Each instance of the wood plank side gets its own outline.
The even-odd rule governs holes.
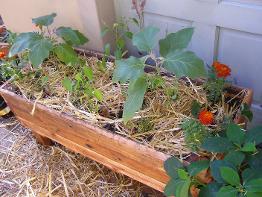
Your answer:
[[[152,149],[117,135],[105,131],[89,125],[85,122],[72,118],[40,105],[37,105],[34,116],[30,114],[33,104],[30,102],[25,100],[11,92],[5,90],[1,90],[1,94],[6,100],[8,104],[20,120],[30,128],[39,134],[54,140],[77,152],[78,147],[81,149],[82,154],[100,162],[105,165],[128,176],[162,192],[168,178],[163,168],[163,163],[169,156],[156,151]],[[96,159],[96,155],[100,155],[100,157]]]
[[[159,181],[138,171],[128,167],[128,166],[122,164],[107,157],[81,145],[76,141],[60,135],[55,136],[49,131],[38,126],[33,124],[30,122],[19,117],[18,118],[23,124],[27,125],[27,127],[40,134],[43,135],[43,134],[53,140],[58,142],[74,152],[79,153],[106,166],[116,172],[121,173],[130,177],[155,189],[156,189],[162,192],[165,185],[165,183]]]

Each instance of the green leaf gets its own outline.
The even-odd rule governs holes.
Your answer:
[[[211,172],[211,174],[215,180],[219,183],[224,183],[224,180],[221,175],[220,170],[223,167],[229,167],[233,169],[235,169],[235,166],[232,164],[226,161],[222,160],[216,160],[212,162],[211,162],[210,166]]]
[[[90,80],[93,80],[93,72],[92,68],[88,66],[84,66],[83,68],[83,72],[86,77]]]
[[[125,32],[126,37],[130,39],[134,38],[133,37],[133,33],[129,31],[127,32]]]
[[[134,35],[132,41],[134,46],[135,46],[142,52],[146,52],[150,53],[154,48],[156,46],[157,40],[156,36],[159,32],[160,31],[158,28],[149,26],[150,27],[147,27],[142,30]]]
[[[143,59],[140,59],[132,56],[127,59],[121,60],[116,60],[116,69],[114,70],[113,79],[114,82],[121,81],[119,82],[124,83],[128,81],[128,80],[133,81],[137,80],[139,78],[144,75],[144,69],[145,65]]]
[[[244,142],[245,138],[245,133],[241,128],[239,125],[232,123],[228,125],[226,132],[227,136],[229,139],[231,141],[239,145],[240,145]]]
[[[84,35],[77,30],[73,30],[72,28],[68,27],[60,27],[56,30],[56,34],[60,37],[64,39],[64,41],[70,45],[71,45],[77,46],[82,45],[89,41],[88,40]]]
[[[191,182],[190,179],[186,179],[188,180],[179,180],[179,181],[176,185],[176,189],[175,196],[178,197],[188,197]]]
[[[174,196],[176,191],[176,184],[177,180],[171,179],[167,184],[164,189],[164,194],[168,197],[170,196]]]
[[[262,151],[260,150],[259,152],[255,154],[248,157],[248,163],[251,168],[256,169],[261,169],[262,171]]]
[[[174,179],[177,179],[178,178],[177,169],[184,169],[182,162],[177,158],[175,157],[171,157],[165,161],[164,164],[164,168],[168,175]]]
[[[192,28],[186,28],[174,33],[168,34],[166,38],[159,41],[160,48],[160,52],[161,56],[165,57],[168,53],[172,52],[179,49],[183,49],[187,48],[188,45],[192,38],[193,33],[194,29]]]
[[[67,91],[72,92],[73,88],[73,83],[70,79],[66,77],[66,78],[63,79],[62,84],[65,88]]]
[[[61,61],[65,63],[66,64],[71,64],[69,63],[73,64],[77,63],[79,60],[76,53],[71,46],[65,43],[64,43],[57,45],[54,50],[55,53],[60,60]]]
[[[259,126],[255,127],[247,131],[246,138],[245,142],[255,143],[257,145],[261,143],[262,143],[262,126]]]
[[[104,52],[106,56],[109,56],[111,52],[110,49],[111,48],[109,43],[107,43],[104,47]]]
[[[209,168],[209,164],[210,164],[209,160],[199,160],[201,161],[197,161],[192,163],[188,166],[187,167],[188,171],[190,175],[191,176],[195,176],[202,171]]]
[[[233,151],[229,152],[225,157],[224,160],[229,162],[235,165],[236,166],[242,165],[241,164],[245,158],[245,154],[241,153],[243,152],[237,151]]]
[[[183,169],[177,169],[177,173],[179,178],[185,180],[187,180],[189,177],[187,172]]]
[[[184,180],[179,179],[177,180],[171,179],[166,186],[164,190],[165,195],[168,196],[184,197],[188,197],[189,190],[191,182],[190,179]]]
[[[245,103],[241,105],[241,115],[245,116],[250,122],[253,120],[253,113],[250,109],[249,105]]]
[[[257,151],[256,146],[254,143],[245,143],[244,145],[240,150],[243,152],[252,152],[250,153],[255,152]]]
[[[42,26],[48,26],[52,24],[54,20],[55,17],[57,16],[56,13],[52,13],[52,14],[39,17],[35,18],[32,19],[32,22],[37,25]]]
[[[216,197],[237,197],[238,191],[237,189],[231,186],[223,186],[218,192]]]
[[[125,42],[123,38],[118,38],[116,41],[117,48],[121,50],[124,49],[125,45]]]
[[[124,105],[123,116],[124,122],[126,122],[132,118],[135,114],[135,112],[136,112],[141,109],[143,102],[145,93],[147,89],[147,81],[145,77],[146,76],[141,76],[141,77],[130,83],[128,89],[128,95],[127,100],[126,100]]]
[[[37,33],[33,32],[29,32],[27,33],[22,33],[17,36],[9,52],[9,57],[11,57],[20,53],[28,49],[32,49],[31,48],[35,43],[43,38],[42,36]]]
[[[257,179],[262,178],[262,173],[261,169],[252,169],[249,168],[245,169],[242,173],[243,182],[244,184],[249,181],[253,179]]]
[[[209,137],[211,138],[206,138],[202,145],[202,148],[205,150],[210,152],[223,153],[230,151],[233,147],[233,145],[227,138],[221,137]]]
[[[133,23],[137,25],[138,26],[139,26],[139,22],[136,18],[132,18]]]
[[[258,178],[260,179],[254,179],[249,181],[244,185],[245,189],[249,192],[262,192],[262,178]]]
[[[221,184],[214,182],[211,183],[206,186],[201,188],[200,190],[199,197],[216,197],[217,193],[221,187]]]
[[[201,109],[201,107],[200,103],[195,100],[194,100],[192,104],[191,110],[191,114],[196,118],[198,118],[198,115]]]
[[[163,67],[168,71],[174,73],[177,77],[181,77],[186,76],[193,78],[204,77],[206,76],[206,72],[203,60],[202,60],[196,56],[193,52],[177,50],[169,53],[165,56],[165,61],[164,59]]]
[[[231,185],[235,186],[239,186],[240,184],[240,178],[237,172],[231,168],[229,167],[221,167],[220,170],[221,177],[228,183]]]
[[[260,193],[247,192],[246,196],[249,197],[261,197],[262,195],[262,191],[261,193],[259,192]]]
[[[102,92],[98,89],[95,89],[93,92],[94,96],[100,101],[104,100],[103,99],[103,95]]]
[[[35,42],[34,45],[31,46],[29,54],[29,59],[33,66],[37,67],[38,66],[47,58],[49,57],[49,54],[53,47],[53,45],[51,41],[43,38],[40,40],[37,41],[39,42]]]

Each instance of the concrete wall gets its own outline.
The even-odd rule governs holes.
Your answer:
[[[88,37],[90,41],[85,47],[93,50],[102,51],[105,43],[112,40],[112,39],[109,35],[103,39],[100,36],[101,29],[104,23],[108,25],[112,24],[115,19],[114,4],[113,0],[18,0],[0,0],[0,13],[6,25],[11,31],[18,32],[22,32],[31,31],[35,29],[35,28],[31,21],[32,18],[40,16],[49,14],[53,12],[57,13],[54,24],[55,27],[60,26],[69,26],[79,30],[83,33]]]

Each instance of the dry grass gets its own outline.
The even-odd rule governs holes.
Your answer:
[[[94,74],[93,86],[103,92],[103,101],[99,102],[97,99],[91,98],[83,94],[83,90],[69,94],[61,84],[61,81],[67,76],[72,79],[81,70],[80,66],[69,67],[63,65],[53,58],[51,58],[43,64],[43,69],[42,76],[38,78],[32,77],[26,77],[14,82],[16,86],[25,98],[34,100],[37,103],[41,103],[49,107],[78,117],[87,121],[92,124],[116,133],[165,153],[182,157],[187,156],[190,151],[185,144],[183,132],[180,128],[183,121],[187,118],[192,118],[191,113],[191,104],[195,100],[204,105],[208,105],[205,92],[202,86],[196,86],[188,78],[185,80],[179,80],[174,77],[165,77],[165,82],[162,87],[150,90],[146,93],[143,107],[128,124],[124,124],[121,115],[126,95],[127,85],[123,85],[112,83],[112,75],[114,67],[114,63],[107,63],[107,70],[101,71],[98,66],[99,59],[92,57],[82,57],[88,66],[92,67]],[[213,106],[213,112],[219,114],[223,115],[226,109],[229,114],[234,114],[239,109],[239,105],[229,109],[228,106],[223,103]],[[171,91],[178,96],[174,101],[168,95],[167,90]],[[41,85],[41,77],[48,76],[48,81],[46,85]],[[218,116],[218,122],[221,117]]]
[[[25,196],[30,197],[42,197],[46,196],[61,197],[67,196],[86,197],[111,196],[115,197],[119,196],[124,197],[140,197],[148,195],[142,192],[146,187],[122,175],[117,174],[103,166],[78,154],[69,151],[65,148],[57,144],[52,147],[44,147],[36,143],[29,129],[23,127],[14,119],[9,120],[1,120],[0,141],[0,196],[5,197]],[[158,196],[151,189],[151,196]],[[4,127],[8,127],[8,129],[3,130]]]

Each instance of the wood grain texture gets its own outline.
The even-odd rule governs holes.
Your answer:
[[[123,137],[91,125],[85,121],[80,120],[41,105],[37,104],[33,115],[30,113],[33,107],[33,103],[7,90],[0,89],[1,94],[9,106],[21,123],[32,130],[40,140],[45,140],[41,143],[49,143],[48,139],[51,139],[63,145],[72,150],[98,162],[117,172],[124,174],[159,191],[163,191],[166,184],[169,178],[163,167],[164,161],[170,156],[162,153]],[[250,104],[252,99],[253,92],[251,90],[247,90],[247,95],[244,100],[245,103]],[[239,123],[245,119],[240,118],[236,120]]]

